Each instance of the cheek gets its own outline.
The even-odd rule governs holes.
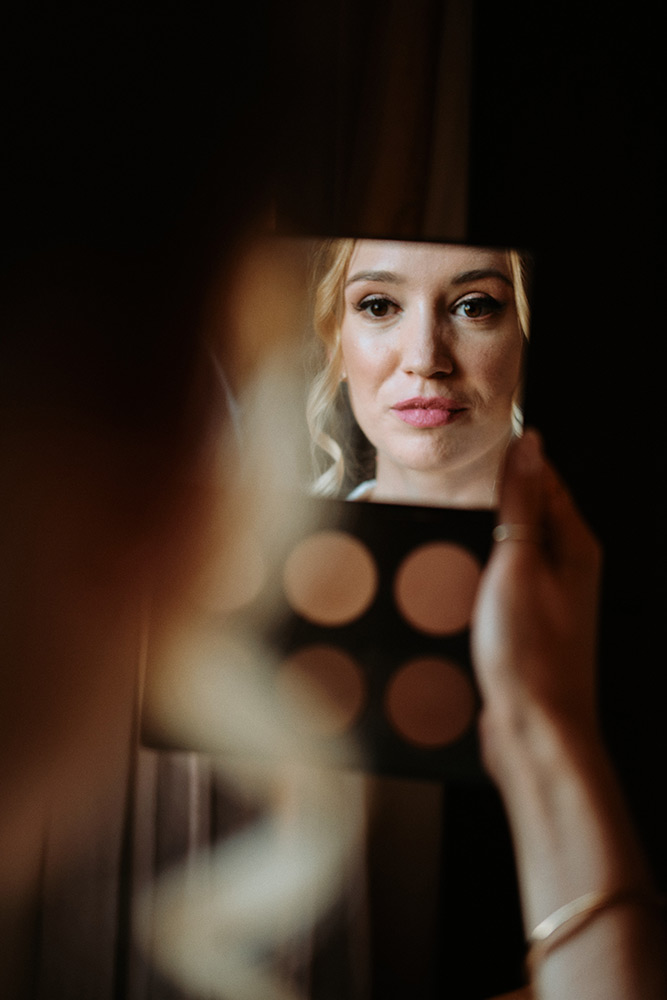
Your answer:
[[[379,389],[391,372],[392,368],[388,352],[375,342],[369,339],[342,337],[341,342],[341,351],[344,370],[346,374],[351,397],[361,397]]]
[[[471,358],[469,371],[480,391],[488,400],[512,398],[520,382],[522,362],[522,353],[521,344],[514,340],[504,345],[496,345],[480,350]]]

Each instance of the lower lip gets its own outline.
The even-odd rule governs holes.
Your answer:
[[[456,410],[450,410],[434,407],[436,408],[413,408],[398,410],[394,411],[399,418],[406,423],[419,428],[433,428],[443,426],[453,422],[464,413],[464,409]]]

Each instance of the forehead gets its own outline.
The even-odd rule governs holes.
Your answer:
[[[497,270],[511,279],[507,251],[492,248],[474,247],[451,244],[436,244],[375,240],[359,240],[356,244],[349,263],[347,274],[348,281],[358,275],[374,271],[391,273],[404,280],[411,281],[432,281],[443,283],[469,272]]]

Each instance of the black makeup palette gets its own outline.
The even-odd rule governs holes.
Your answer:
[[[292,549],[281,571],[286,613],[271,639],[282,654],[276,680],[278,691],[304,681],[323,691],[334,709],[321,739],[335,741],[340,735],[351,734],[362,747],[365,767],[372,772],[418,778],[482,778],[476,731],[479,700],[470,657],[470,619],[479,578],[490,551],[494,519],[493,511],[416,507],[394,504],[316,500],[314,523]]]

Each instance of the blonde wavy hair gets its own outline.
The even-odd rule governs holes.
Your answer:
[[[359,480],[371,476],[374,463],[374,450],[357,425],[350,408],[345,383],[341,381],[342,371],[341,330],[344,313],[344,287],[350,261],[357,241],[351,238],[323,240],[316,246],[313,256],[311,283],[314,290],[313,325],[316,336],[311,359],[311,384],[307,402],[307,420],[310,434],[315,477],[311,492],[323,496],[339,496],[348,477]],[[514,249],[507,249],[508,262],[513,284],[518,321],[524,337],[528,340],[530,323],[529,288],[531,260],[528,254]],[[519,398],[513,402],[512,423],[515,434],[522,433],[523,416]]]

